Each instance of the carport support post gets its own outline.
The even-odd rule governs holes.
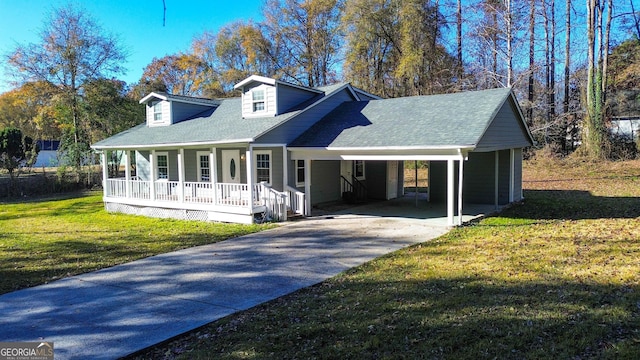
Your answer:
[[[454,192],[455,194],[454,187],[455,182],[454,179],[454,160],[450,158],[447,162],[447,222],[448,226],[454,226]]]
[[[495,150],[495,156],[494,160],[495,164],[494,171],[494,197],[495,209],[497,210],[499,206],[499,152]]]
[[[415,173],[415,206],[418,207],[418,161],[416,160],[414,161]]]
[[[463,196],[463,168],[464,158],[461,158],[459,162],[459,175],[458,179],[459,183],[458,190],[458,225],[462,225],[462,216],[463,202],[462,204]]]
[[[304,216],[311,216],[311,160],[305,158],[304,162],[305,182],[305,199]]]

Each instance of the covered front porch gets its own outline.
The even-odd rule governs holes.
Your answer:
[[[244,147],[239,145],[207,148],[147,149],[116,149],[104,150],[102,155],[103,169],[103,183],[105,208],[109,211],[150,216],[195,220],[246,223],[266,221],[285,221],[288,216],[305,213],[304,193],[277,183],[279,189],[275,188],[273,178],[275,149],[255,149],[247,143]]]

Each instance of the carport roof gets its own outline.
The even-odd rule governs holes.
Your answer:
[[[343,103],[306,131],[289,145],[292,147],[311,148],[427,148],[476,147],[500,110],[512,95],[509,87],[489,90],[466,92],[451,94],[420,96]],[[513,114],[522,122],[521,114]]]

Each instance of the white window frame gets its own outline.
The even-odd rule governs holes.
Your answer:
[[[169,181],[170,177],[170,170],[169,153],[167,152],[156,152],[155,155],[155,168],[156,180],[165,181]],[[167,161],[166,162],[166,174],[167,174],[166,178],[160,178],[160,171],[159,157],[161,156],[165,156]]]
[[[253,158],[254,162],[253,171],[254,169],[255,179],[256,184],[261,182],[258,179],[258,156],[261,155],[268,155],[269,157],[269,181],[266,183],[270,186],[273,182],[273,160],[272,151],[270,150],[255,150],[253,151],[254,155]]]
[[[266,100],[267,94],[267,89],[263,87],[258,87],[260,88],[255,88],[250,90],[251,108],[252,113],[263,113],[267,112],[267,104]],[[259,110],[256,110],[256,104],[260,103],[264,104],[263,105],[263,109]],[[262,99],[255,99],[254,95],[258,93],[262,93]]]
[[[295,178],[296,186],[299,187],[303,187],[305,184],[306,179],[304,178],[305,174],[305,160],[294,160]],[[299,176],[301,170],[302,172],[303,179],[301,181]]]
[[[197,174],[197,181],[200,182],[211,182],[212,174],[213,176],[212,168],[211,159],[210,155],[211,153],[207,151],[198,151],[196,152]],[[203,180],[202,177],[202,169],[201,157],[206,157],[209,167],[208,169],[209,173],[209,179],[207,180]]]
[[[163,120],[162,101],[152,102],[153,123],[154,122],[162,122]],[[158,117],[156,116],[159,115]]]
[[[364,180],[366,179],[365,168],[365,161],[363,160],[354,160],[353,163],[353,176],[358,180]],[[356,165],[360,162],[362,165],[362,174],[358,175],[357,169],[358,165]]]

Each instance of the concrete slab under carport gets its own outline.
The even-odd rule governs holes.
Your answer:
[[[392,218],[398,220],[404,219],[414,221],[418,220],[429,226],[448,227],[446,203],[440,202],[428,202],[426,193],[418,193],[417,200],[415,193],[407,193],[403,196],[395,199],[383,201],[372,201],[365,204],[348,206],[344,205],[330,207],[319,209],[314,209],[312,216],[323,217],[321,216],[340,217],[369,217]],[[496,205],[478,204],[464,204],[463,208],[462,224],[467,223],[473,220],[499,212],[503,207],[496,208]],[[457,223],[457,212],[455,219]]]

